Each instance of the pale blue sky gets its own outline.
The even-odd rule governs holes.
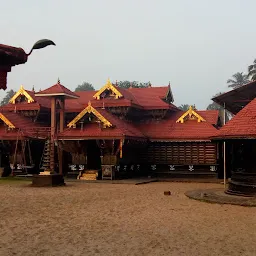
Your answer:
[[[200,109],[206,108],[212,96],[219,91],[228,91],[226,81],[233,74],[239,71],[247,71],[247,67],[256,57],[256,33],[254,32],[255,20],[256,1],[252,0],[83,0],[45,0],[41,1],[23,0],[0,0],[1,39],[0,43],[21,47],[28,53],[35,40],[46,38],[52,39],[58,45],[33,52],[26,64],[14,67],[13,72],[8,74],[8,89],[18,89],[22,83],[25,88],[31,89],[34,84],[36,90],[47,88],[57,82],[58,76],[64,86],[74,90],[76,86],[84,81],[91,82],[97,89],[104,85],[108,77],[112,80],[133,80],[145,82],[149,81],[156,86],[167,85],[171,82],[176,105],[185,104],[195,104]],[[1,98],[5,93],[1,90],[0,94]]]

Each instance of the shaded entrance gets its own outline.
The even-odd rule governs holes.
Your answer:
[[[101,168],[101,159],[100,157],[101,153],[100,149],[97,144],[96,141],[97,140],[88,140],[86,143],[87,151],[86,149],[87,155],[87,169],[90,170],[90,169],[95,170],[100,170]]]
[[[255,158],[256,154],[256,139],[248,139],[246,140],[231,140],[227,142],[231,145],[232,158],[231,161],[231,172],[232,170],[231,181],[229,182],[229,186],[226,192],[230,194],[244,195],[249,196],[256,196],[256,162]]]

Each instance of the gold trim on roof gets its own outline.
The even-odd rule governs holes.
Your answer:
[[[106,118],[99,113],[96,109],[92,107],[90,100],[88,103],[88,106],[77,115],[67,126],[70,128],[72,127],[76,127],[76,123],[87,113],[92,113],[102,122],[105,127],[111,127],[112,125]]]
[[[15,93],[15,94],[9,101],[9,103],[15,104],[15,101],[19,96],[24,95],[27,99],[28,103],[34,102],[34,100],[28,93],[21,84],[20,90]]]
[[[100,99],[100,95],[106,90],[110,90],[115,94],[115,98],[117,99],[123,97],[123,96],[113,85],[110,81],[110,79],[108,79],[106,84],[96,93],[95,94],[93,97],[98,100]]]
[[[191,120],[193,115],[194,116],[197,118],[197,122],[201,122],[206,120],[197,113],[196,113],[195,109],[194,111],[191,105],[188,110],[175,122],[178,123],[184,123],[186,117],[187,117],[188,115]]]
[[[15,127],[1,112],[0,114],[0,119],[10,128],[15,128]]]

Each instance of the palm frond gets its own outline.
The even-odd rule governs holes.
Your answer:
[[[232,83],[232,84],[236,83],[236,81],[232,79],[228,79],[227,82],[228,84]]]
[[[256,69],[252,69],[252,70],[248,72],[248,77],[251,77],[256,74]]]
[[[249,65],[248,68],[248,73],[249,73],[254,69],[254,65]]]
[[[254,81],[256,80],[256,71],[253,75],[252,73],[251,80]]]

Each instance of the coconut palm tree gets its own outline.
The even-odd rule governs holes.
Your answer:
[[[255,81],[256,79],[256,58],[253,63],[253,64],[248,67],[248,77],[253,81]]]
[[[248,75],[244,74],[242,73],[244,72],[239,72],[235,73],[232,77],[234,79],[228,79],[227,81],[228,87],[234,88],[234,89],[239,87],[243,85],[248,83],[249,82]]]

